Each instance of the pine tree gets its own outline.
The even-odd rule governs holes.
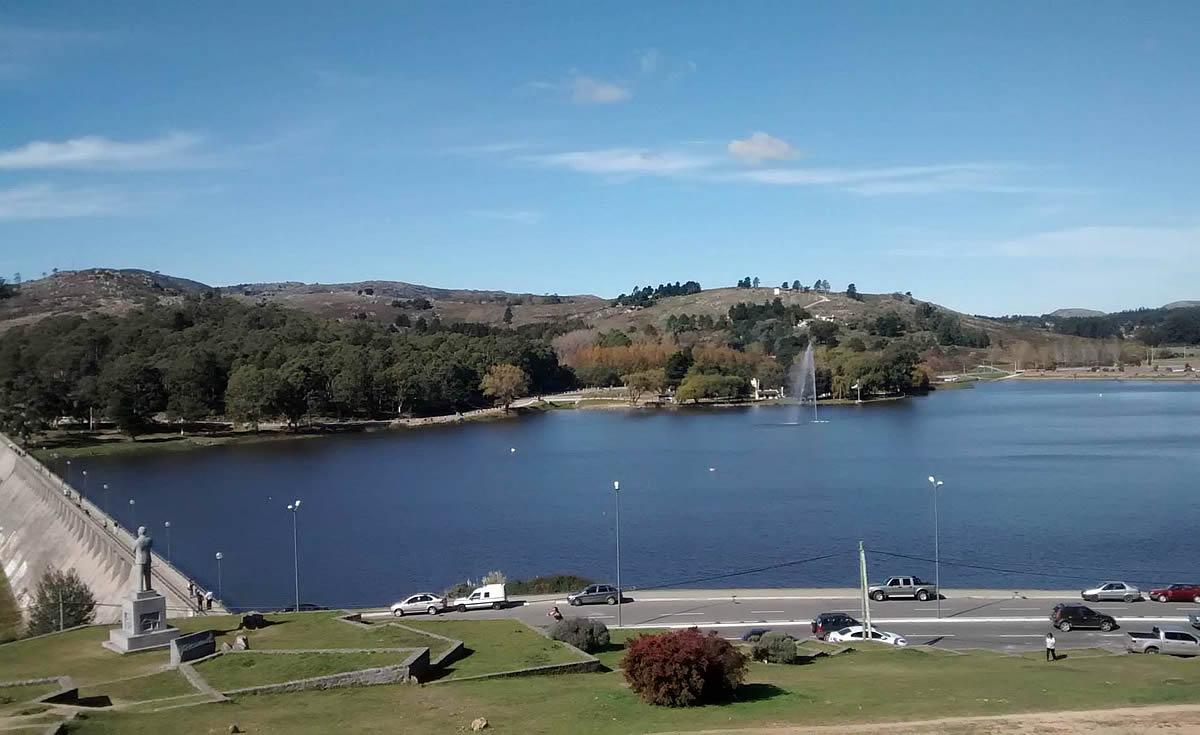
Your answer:
[[[92,623],[94,619],[96,601],[93,594],[74,569],[64,572],[51,568],[39,580],[26,631],[26,636],[34,636]]]

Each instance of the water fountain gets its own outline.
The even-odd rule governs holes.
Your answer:
[[[793,363],[789,372],[788,384],[789,394],[796,402],[796,420],[792,423],[800,423],[800,408],[806,399],[811,401],[813,410],[813,423],[824,423],[818,419],[815,366],[812,343],[810,342],[807,346],[801,358]]]

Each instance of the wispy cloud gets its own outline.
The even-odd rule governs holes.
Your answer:
[[[93,188],[80,188],[66,189],[43,183],[22,186],[0,190],[0,221],[75,218],[118,214],[125,210],[127,202],[122,194],[109,190]]]
[[[704,170],[712,166],[714,161],[709,157],[677,151],[658,151],[630,148],[609,148],[594,150],[572,151],[529,156],[525,156],[524,160],[541,165],[592,174],[635,176],[642,175],[668,176]]]
[[[88,136],[61,141],[36,141],[17,148],[0,151],[0,170],[91,169],[123,170],[134,169],[157,169],[178,168],[200,165],[204,162],[195,154],[202,138],[189,133],[172,133],[160,138],[129,142],[117,141],[99,136]]]
[[[745,169],[734,166],[728,156],[718,154],[711,144],[679,145],[664,149],[623,147],[554,152],[513,157],[519,162],[624,180],[645,176],[685,179],[694,183],[729,184],[829,188],[861,196],[910,195],[930,195],[954,192],[973,192],[1003,194],[1081,193],[1076,191],[1011,183],[1007,178],[1026,167],[1002,163],[973,162],[885,167],[786,167]],[[786,141],[764,134],[728,143],[725,150],[743,163],[762,163],[769,160],[780,161],[797,154]]]
[[[1138,225],[1087,225],[1037,232],[999,240],[981,240],[973,242],[956,241],[952,244],[932,243],[915,247],[889,250],[890,255],[906,257],[934,257],[1044,259],[1062,258],[1079,263],[1095,263],[1101,261],[1124,260],[1141,262],[1162,261],[1185,264],[1200,255],[1200,226],[1190,224],[1179,226]]]
[[[639,53],[639,68],[643,74],[654,74],[658,69],[660,62],[661,55],[658,49],[652,48]]]
[[[755,165],[770,160],[786,160],[796,157],[797,151],[787,142],[763,132],[759,131],[754,133],[745,139],[734,139],[728,143],[727,150],[735,158],[744,163]]]
[[[544,218],[544,213],[536,210],[472,210],[470,214],[477,217],[530,225],[540,223]]]
[[[631,98],[632,94],[631,90],[627,87],[614,83],[583,76],[575,76],[571,82],[572,90],[572,100],[577,104],[611,104],[625,101]]]
[[[19,26],[8,24],[0,24],[0,80],[12,80],[25,78],[37,71],[40,66],[78,46],[92,44],[105,40],[109,37],[102,33]]]
[[[534,81],[523,85],[523,89],[539,92],[549,92],[566,96],[576,105],[603,105],[619,103],[629,100],[632,96],[632,89],[628,86],[617,82],[603,80],[573,72],[566,81],[560,82]]]

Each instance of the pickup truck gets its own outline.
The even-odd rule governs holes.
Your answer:
[[[899,576],[889,578],[884,584],[871,586],[867,589],[872,600],[881,601],[898,597],[911,597],[923,602],[932,599],[936,599],[939,593],[936,585],[926,582],[915,576]]]
[[[1200,655],[1200,640],[1195,633],[1172,629],[1162,629],[1154,626],[1149,633],[1133,632],[1128,632],[1127,650],[1132,653],[1165,654],[1183,656],[1195,656]]]

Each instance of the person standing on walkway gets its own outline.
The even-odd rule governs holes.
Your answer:
[[[205,593],[204,598],[206,605],[206,609],[211,611],[214,599],[214,596],[211,590]]]
[[[1053,632],[1048,632],[1045,637],[1046,657],[1046,661],[1056,661],[1057,658],[1055,649],[1056,641]]]

